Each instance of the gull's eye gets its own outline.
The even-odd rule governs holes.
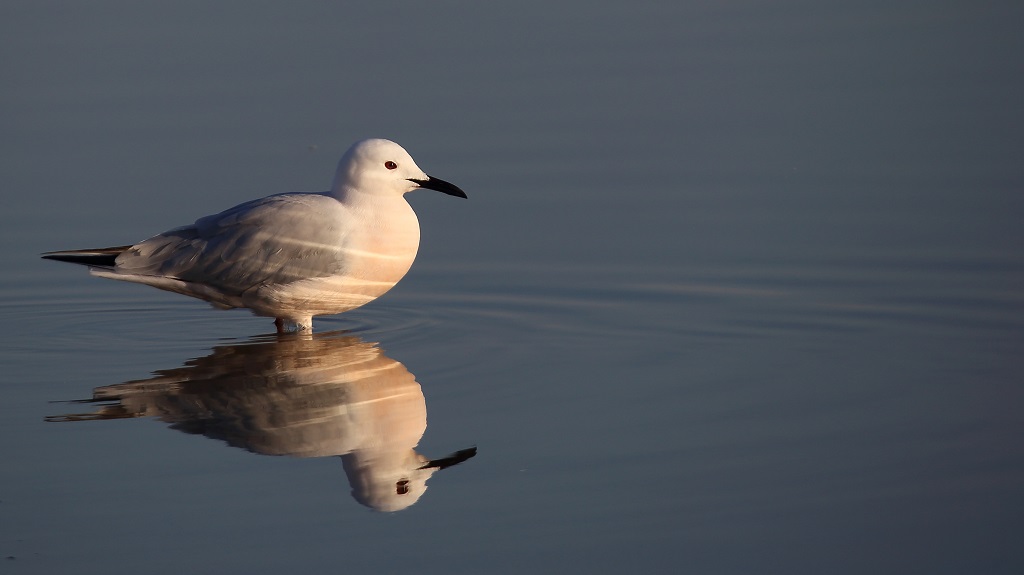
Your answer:
[[[393,161],[385,161],[384,166],[389,170],[393,170],[397,168],[399,166]]]

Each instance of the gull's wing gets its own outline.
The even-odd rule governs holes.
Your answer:
[[[223,294],[239,295],[251,288],[263,285],[284,284],[304,279],[329,276],[345,272],[343,252],[353,217],[339,201],[323,194],[291,193],[272,196],[245,203],[220,213],[199,219],[192,225],[171,230],[132,246],[117,257],[114,271],[116,275],[163,277],[211,287]]]

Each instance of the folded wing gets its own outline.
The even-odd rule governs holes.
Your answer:
[[[344,250],[352,216],[341,203],[329,196],[318,194],[281,194],[245,203],[220,213],[199,219],[192,225],[171,230],[132,246],[117,256],[113,274],[135,276],[156,276],[206,286],[226,295],[239,295],[252,288],[266,285],[285,284],[304,279],[323,277],[344,273]]]

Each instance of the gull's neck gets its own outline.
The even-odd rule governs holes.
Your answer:
[[[375,206],[382,207],[394,205],[399,202],[405,203],[403,195],[397,195],[373,193],[365,192],[354,186],[343,184],[333,188],[328,194],[344,204],[352,206],[371,207]]]

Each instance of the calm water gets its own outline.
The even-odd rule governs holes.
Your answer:
[[[867,3],[846,7],[791,3],[520,3],[504,8],[398,2],[351,8],[324,2],[299,7],[188,3],[161,8],[102,3],[5,3],[0,10],[3,125],[0,310],[6,328],[0,336],[0,571],[15,573],[545,572],[1018,573],[1024,568],[1024,225],[1022,10],[1008,3],[938,7],[932,3]],[[282,191],[326,189],[338,156],[355,138],[385,136],[405,144],[423,168],[468,190],[468,202],[421,191],[411,197],[424,229],[420,256],[410,275],[387,296],[357,311],[317,320],[315,338],[273,337],[270,321],[150,289],[94,279],[77,267],[38,260],[41,251],[131,242],[251,198]]]

